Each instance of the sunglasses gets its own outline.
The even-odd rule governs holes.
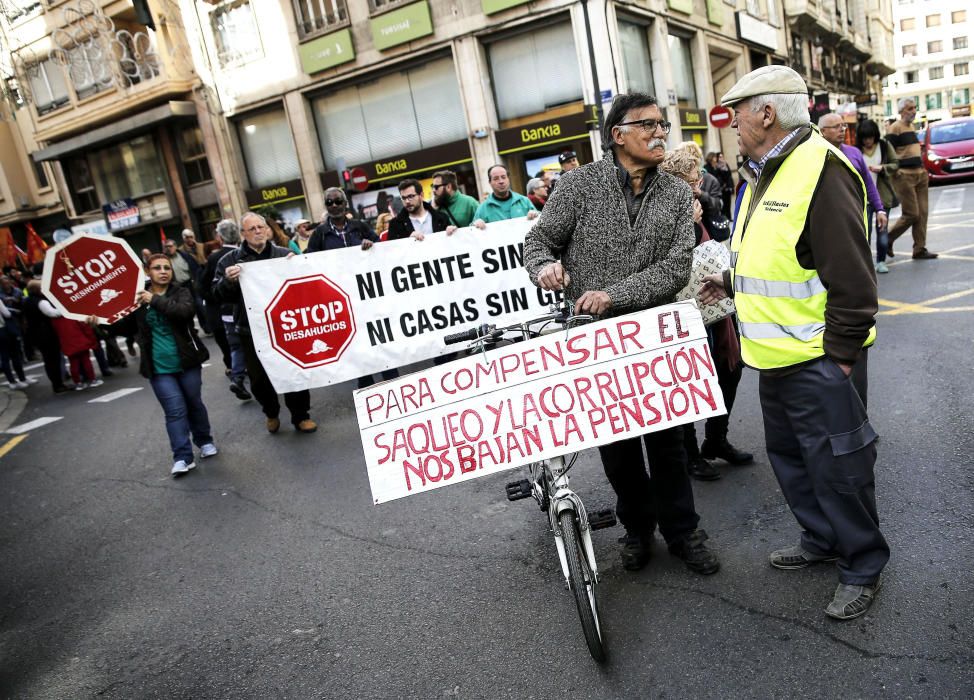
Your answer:
[[[331,206],[344,205],[346,200],[341,199],[325,199],[325,206]]]

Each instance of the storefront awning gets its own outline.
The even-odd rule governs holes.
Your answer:
[[[36,162],[56,160],[72,154],[79,153],[139,131],[145,131],[147,128],[174,118],[196,117],[196,105],[189,101],[171,101],[157,107],[51,145],[30,154]]]

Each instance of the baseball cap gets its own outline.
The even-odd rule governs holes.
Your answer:
[[[808,94],[807,85],[800,75],[788,66],[771,65],[759,68],[743,76],[720,100],[720,105],[729,106],[748,98],[768,94]]]
[[[573,159],[577,159],[577,154],[573,151],[569,150],[561,153],[558,158],[559,163],[562,164],[568,161]]]

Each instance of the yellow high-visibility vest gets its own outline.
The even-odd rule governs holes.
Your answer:
[[[798,261],[795,248],[805,226],[811,201],[829,154],[835,155],[855,176],[863,191],[863,233],[867,231],[865,186],[858,173],[841,152],[814,131],[807,140],[797,146],[784,160],[757,206],[748,217],[754,188],[748,186],[740,207],[731,243],[732,278],[741,337],[742,360],[748,365],[758,369],[781,368],[812,360],[824,355],[825,314],[827,291],[816,271],[803,268]],[[863,347],[874,343],[877,330],[873,326]]]

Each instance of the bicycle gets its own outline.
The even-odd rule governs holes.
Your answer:
[[[547,512],[566,585],[573,593],[583,632],[591,656],[598,662],[606,661],[605,635],[600,621],[597,598],[599,573],[591,537],[591,530],[613,527],[617,518],[610,508],[589,514],[580,497],[569,488],[569,472],[578,458],[575,452],[566,463],[564,456],[527,464],[528,478],[508,483],[505,489],[509,501],[534,498],[543,512]],[[538,318],[500,328],[485,324],[444,338],[445,345],[469,342],[468,349],[484,353],[502,342],[518,342],[559,330],[545,330],[552,323],[567,331],[575,324],[593,320],[591,315],[573,315],[573,303],[565,301],[550,307],[550,313]],[[504,338],[509,334],[520,334],[519,338]]]

